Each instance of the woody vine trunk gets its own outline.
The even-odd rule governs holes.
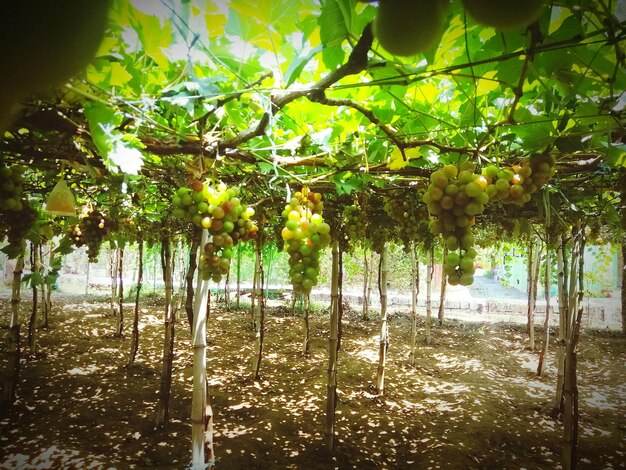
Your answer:
[[[157,418],[156,423],[158,427],[162,427],[168,422],[169,416],[169,403],[171,387],[172,368],[174,349],[175,317],[175,312],[172,307],[173,287],[172,262],[173,258],[171,250],[171,241],[168,235],[164,235],[161,241],[161,257],[164,283],[165,287],[164,337],[161,374],[160,378],[159,399],[157,410]]]
[[[9,411],[16,398],[17,385],[19,381],[20,367],[20,353],[21,355],[20,338],[19,309],[21,290],[21,282],[24,265],[24,258],[23,254],[18,258],[13,273],[11,304],[11,313],[9,325],[9,333],[7,349],[8,360],[7,361],[7,372],[5,377],[2,401],[2,405],[0,410],[4,415]]]
[[[201,229],[194,227],[192,235],[192,239],[188,257],[189,263],[185,277],[186,287],[185,310],[190,328],[191,330],[193,326],[194,304],[194,275],[197,268],[197,264],[198,248],[200,245]]]
[[[237,247],[237,264],[236,277],[237,275],[236,284],[236,309],[240,309],[241,284],[241,249],[242,245],[240,243]]]
[[[111,280],[111,286],[110,309],[110,315],[113,316],[116,314],[115,302],[117,295],[117,277],[118,265],[117,256],[118,250],[116,244],[115,246],[111,241],[111,245],[109,261],[109,265]]]
[[[368,278],[367,289],[367,294],[366,298],[368,308],[367,313],[368,317],[366,318],[369,319],[369,308],[371,305],[372,292],[372,288],[374,277],[374,268],[375,262],[374,257],[375,253],[373,250],[370,255],[369,262],[369,268],[367,278]]]
[[[584,227],[574,227],[573,233],[572,260],[570,299],[568,317],[567,341],[565,359],[565,372],[563,392],[563,441],[561,462],[565,470],[572,470],[576,468],[577,464],[578,434],[578,418],[579,420],[577,377],[577,354],[576,350],[580,335],[580,330],[583,313],[584,279],[584,249],[586,241],[584,233]]]
[[[535,329],[534,320],[536,305],[538,281],[541,257],[541,253],[543,249],[542,242],[529,241],[528,256],[528,294],[527,317],[527,332],[529,339],[529,349],[533,352],[535,349]]]
[[[139,342],[139,308],[140,294],[143,283],[143,266],[144,244],[143,239],[140,237],[138,245],[138,270],[136,288],[134,311],[130,355],[128,365],[132,365],[135,361],[138,350]]]
[[[539,356],[537,372],[538,376],[542,376],[544,370],[545,358],[546,360],[549,345],[550,331],[550,291],[552,279],[551,278],[552,262],[551,257],[551,253],[548,235],[547,234],[546,244],[545,267],[544,283],[545,299],[545,317],[543,325],[543,333],[542,348]]]
[[[252,365],[253,371],[252,375],[254,380],[260,379],[260,369],[263,352],[264,340],[264,329],[265,307],[264,296],[263,292],[264,276],[263,270],[262,237],[259,237],[255,244],[256,259],[255,266],[255,283],[253,287],[255,293],[256,301],[254,312],[255,338],[255,352],[253,356],[253,363]]]
[[[623,266],[621,276],[621,308],[622,328],[622,332],[625,337],[626,335],[626,235],[625,235],[621,246],[622,254]]]
[[[230,280],[231,272],[230,267],[228,271],[226,274],[224,281],[224,305],[225,311],[230,311],[231,298],[230,285]]]
[[[532,238],[529,238],[527,249],[527,321],[526,330],[529,340],[529,347],[532,351],[534,348],[534,313],[532,309],[532,301],[533,293],[532,288],[534,283],[533,280],[533,271],[535,250],[536,246]]]
[[[339,298],[338,294],[339,274],[339,242],[335,239],[332,244],[331,297],[330,320],[329,347],[329,361],[327,371],[326,417],[325,422],[325,441],[327,449],[331,450],[334,448],[335,426],[335,417],[337,393],[337,369],[338,347],[339,315]]]
[[[37,314],[39,309],[38,300],[38,286],[40,283],[40,272],[39,249],[39,243],[31,243],[31,275],[32,303],[32,307],[28,325],[28,342],[30,354],[34,355],[37,351],[36,343],[37,323]]]
[[[564,368],[566,332],[566,318],[567,308],[566,282],[565,243],[563,236],[559,234],[557,240],[557,278],[559,309],[559,331],[557,345],[557,356],[556,360],[557,366],[557,382],[551,415],[556,417],[561,413],[562,407],[564,372]]]
[[[364,320],[369,320],[369,307],[368,288],[368,284],[370,275],[367,251],[364,247],[363,252],[364,263],[363,278],[363,294],[362,315]]]
[[[425,340],[427,344],[430,344],[431,338],[431,331],[432,299],[432,280],[433,276],[434,254],[434,245],[429,248],[427,269],[426,278],[426,302],[425,307],[426,311],[425,326]],[[445,275],[442,273],[444,280],[443,282],[445,283]],[[443,297],[441,301],[443,302]]]
[[[338,276],[337,280],[338,298],[337,302],[338,316],[338,321],[337,319],[338,327],[337,352],[341,349],[341,344],[343,332],[343,326],[342,328],[343,320],[344,309],[343,302],[343,252],[340,244],[338,255]]]
[[[379,359],[378,360],[376,387],[378,395],[383,395],[384,391],[385,371],[386,359],[389,342],[387,307],[387,276],[388,272],[387,261],[387,247],[385,243],[382,248],[380,254],[380,282],[379,286],[380,292],[380,302],[381,306],[380,315]]]
[[[50,296],[51,284],[44,278],[42,280],[40,292],[41,294],[41,304],[42,308],[41,323],[41,328],[49,328],[49,314],[51,305],[50,304]],[[42,264],[44,264],[44,260],[43,243],[39,243],[39,257]],[[52,255],[50,253],[49,260],[52,260]]]
[[[417,245],[413,242],[410,247],[411,259],[411,274],[412,278],[411,287],[412,294],[411,299],[411,328],[410,351],[410,356],[409,361],[411,366],[415,368],[415,360],[417,344],[417,309],[419,289],[419,261],[417,255]]]
[[[252,289],[251,294],[251,302],[249,311],[252,330],[256,331],[255,317],[256,305],[256,297],[257,293],[256,291],[256,287],[258,283],[259,272],[256,268],[256,262],[255,265],[255,269],[253,273]],[[296,294],[294,292],[294,300]]]
[[[267,270],[263,272],[264,283],[261,284],[262,289],[264,289],[264,295],[267,297],[269,294],[269,286],[270,278],[272,274],[272,270],[274,265],[274,250],[272,246],[268,246],[268,253]]]
[[[442,269],[440,285],[440,297],[438,309],[438,324],[440,327],[443,326],[443,322],[445,313],[445,302],[447,286],[446,276]],[[442,267],[449,250],[444,246],[443,250],[442,259]],[[431,276],[434,269],[434,261],[432,262],[433,266],[431,269]],[[428,336],[428,341],[430,341],[430,333]]]
[[[124,321],[124,312],[123,307],[124,295],[123,272],[123,263],[124,247],[119,245],[118,250],[118,265],[117,269],[118,291],[118,317],[116,333],[117,337],[123,337]]]
[[[303,349],[303,354],[307,359],[310,355],[310,324],[309,320],[310,302],[310,297],[308,293],[305,297],[304,301],[303,324],[304,328]]]
[[[552,242],[550,233],[551,221],[551,209],[548,194],[545,190],[543,193],[543,204],[545,217],[544,226],[545,245],[546,249],[545,258],[544,288],[545,304],[545,315],[543,327],[543,337],[542,348],[538,359],[537,376],[542,376],[546,357],[549,345],[550,333],[550,291],[552,283],[552,259],[551,255],[552,249]]]
[[[41,313],[41,317],[40,326],[43,330],[49,328],[49,310],[47,300],[47,294],[49,287],[46,282],[42,282],[39,290],[40,294]]]

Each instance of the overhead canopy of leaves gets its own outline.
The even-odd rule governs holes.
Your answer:
[[[412,57],[393,57],[377,44],[370,27],[377,4],[352,0],[233,0],[229,2],[194,0],[115,0],[106,37],[92,63],[69,83],[24,101],[21,115],[0,142],[1,159],[28,164],[41,170],[44,183],[32,189],[45,193],[62,172],[73,181],[82,198],[103,204],[137,206],[139,193],[143,210],[158,217],[170,191],[190,178],[209,177],[244,185],[257,198],[283,198],[288,185],[310,184],[340,194],[417,183],[439,165],[468,159],[480,164],[506,162],[534,153],[553,153],[557,158],[560,178],[554,184],[572,197],[603,201],[605,190],[616,190],[617,172],[626,165],[626,146],[624,139],[626,95],[625,38],[625,3],[611,0],[566,0],[546,2],[539,21],[522,30],[503,32],[476,24],[465,12],[459,0],[450,2],[440,43],[425,54]],[[597,191],[587,191],[592,180]]]

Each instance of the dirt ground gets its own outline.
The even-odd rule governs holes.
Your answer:
[[[391,315],[385,396],[376,396],[375,387],[379,325],[376,320],[362,321],[356,313],[347,312],[344,318],[342,347],[339,358],[339,402],[337,410],[337,447],[332,454],[323,447],[328,337],[328,311],[312,314],[311,358],[305,359],[301,352],[303,331],[302,319],[281,308],[268,309],[261,381],[250,380],[253,337],[248,312],[213,309],[208,322],[208,369],[214,414],[216,469],[379,469],[558,469],[562,426],[548,415],[556,381],[553,342],[546,374],[541,379],[535,375],[537,353],[527,350],[523,326],[450,321],[433,329],[431,345],[424,342],[423,319],[420,323],[416,369],[408,366],[410,324],[407,312]],[[190,462],[192,364],[189,328],[185,319],[178,323],[169,426],[161,431],[154,430],[163,337],[162,313],[158,301],[144,302],[141,311],[141,335],[138,361],[130,368],[125,367],[130,345],[131,304],[126,305],[126,335],[122,340],[112,337],[116,318],[109,316],[107,302],[69,297],[56,301],[50,330],[39,330],[39,353],[32,357],[24,353],[17,402],[10,415],[0,420],[0,469],[82,468],[100,469],[153,468],[184,469]],[[579,361],[580,420],[579,469],[626,469],[626,339],[614,333],[585,330],[581,339]],[[6,340],[0,348],[2,372],[6,370]],[[1,311],[8,312],[8,299],[0,299]],[[2,335],[6,335],[6,314],[2,314]],[[24,324],[29,305],[22,305]]]

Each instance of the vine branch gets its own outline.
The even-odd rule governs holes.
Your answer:
[[[215,142],[207,149],[212,156],[229,148],[234,148],[256,137],[263,135],[270,122],[270,118],[291,102],[304,96],[319,96],[329,87],[343,78],[361,72],[367,68],[367,54],[373,42],[373,34],[370,23],[364,29],[362,34],[349,57],[346,63],[317,82],[308,89],[286,92],[271,98],[271,106],[270,111],[265,112],[256,124],[241,132],[232,138]]]
[[[310,97],[311,100],[325,105],[338,107],[343,106],[355,109],[362,114],[373,124],[383,131],[399,148],[403,149],[405,145],[396,135],[396,131],[389,126],[383,123],[377,118],[373,112],[357,102],[349,99],[338,99],[328,98],[324,92]]]

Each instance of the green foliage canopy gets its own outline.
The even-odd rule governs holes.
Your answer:
[[[450,2],[440,40],[428,51],[413,57],[394,57],[381,48],[372,36],[371,23],[378,9],[374,3],[351,0],[233,0],[229,3],[194,0],[165,0],[150,2],[115,0],[107,34],[90,66],[67,84],[26,99],[19,119],[0,141],[1,158],[10,163],[27,163],[39,173],[31,190],[46,193],[60,173],[68,176],[81,199],[118,208],[140,206],[149,219],[160,219],[172,190],[189,178],[210,177],[245,186],[257,200],[280,201],[289,185],[308,184],[339,195],[368,190],[383,191],[388,187],[404,187],[413,192],[437,165],[471,160],[479,164],[509,162],[536,152],[556,155],[560,173],[553,187],[573,200],[598,201],[602,207],[612,206],[619,169],[626,166],[626,148],[624,141],[626,72],[624,51],[626,10],[622,1],[563,0],[547,2],[538,21],[525,29],[504,32],[476,24],[465,12],[459,0]]]

